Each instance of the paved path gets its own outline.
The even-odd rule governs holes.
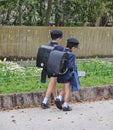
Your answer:
[[[36,108],[20,109],[16,110],[4,111],[0,111],[0,130],[113,130],[113,100],[108,100],[104,101],[88,102],[83,103],[71,104],[73,110],[69,112],[65,112],[58,110],[55,106],[51,106],[51,108],[47,110],[42,110],[40,107]]]

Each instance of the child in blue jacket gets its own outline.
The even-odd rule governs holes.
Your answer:
[[[49,78],[49,82],[47,90],[44,98],[41,104],[42,109],[48,109],[49,108],[48,103],[48,101],[51,95],[51,92],[53,94],[55,101],[55,103],[59,103],[59,100],[56,100],[57,96],[56,86],[57,80],[57,75],[55,74],[49,74],[45,71],[47,70],[43,70],[41,82],[44,83],[45,83],[46,74],[47,74]],[[50,44],[48,45],[51,46],[55,47],[55,50],[62,51],[64,51],[64,48],[63,47],[59,45],[61,41],[63,36],[63,32],[59,30],[52,30],[51,33],[51,38],[52,40]]]
[[[64,110],[62,111],[70,111],[72,110],[70,106],[69,107],[69,102],[71,91],[78,91],[80,88],[80,84],[77,71],[76,62],[75,64],[76,60],[76,57],[74,53],[74,51],[78,48],[79,42],[77,39],[73,38],[69,38],[68,40],[67,38],[67,45],[65,51],[66,52],[69,54],[68,63],[68,71],[64,74],[63,75],[59,75],[57,81],[59,83],[63,83],[63,86],[59,95],[58,98],[60,100],[60,104],[59,102],[56,104],[57,108],[62,109]],[[64,98],[64,104],[63,101],[63,96]],[[62,104],[63,102],[63,106]]]

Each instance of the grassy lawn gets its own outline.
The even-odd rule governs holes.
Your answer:
[[[31,92],[45,91],[47,87],[48,83],[49,80],[47,78],[47,82],[44,84],[40,83],[40,79],[41,69],[36,67],[28,67],[26,64],[24,67],[20,67],[18,64],[11,62],[3,61],[5,62],[0,61],[0,94],[12,93],[19,92],[28,92],[33,91]],[[111,62],[104,61],[97,59],[99,58],[94,58],[96,59],[93,59],[89,62],[77,62],[78,70],[81,71],[85,71],[86,73],[85,77],[80,77],[81,88],[88,87],[99,86],[113,84],[113,63]],[[61,84],[57,84],[59,90],[61,88]]]
[[[100,59],[96,58],[94,59],[93,59],[89,62],[80,62],[76,63],[78,64],[78,70],[84,70],[86,72],[86,76],[82,78],[80,78],[81,86],[82,88],[86,87],[101,86],[106,85],[113,84],[113,62],[98,60]]]

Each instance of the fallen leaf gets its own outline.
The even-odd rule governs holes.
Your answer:
[[[74,121],[71,121],[71,123],[74,123]]]
[[[48,119],[48,121],[51,121],[51,119]]]
[[[16,123],[16,120],[12,120],[13,123]]]
[[[11,117],[12,118],[14,118],[13,114]]]

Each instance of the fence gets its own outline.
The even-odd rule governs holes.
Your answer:
[[[42,44],[48,44],[50,41],[50,31],[54,29],[59,29],[63,31],[64,35],[64,37],[61,44],[65,47],[66,39],[70,37],[74,37],[78,39],[80,42],[80,48],[81,49],[77,50],[76,54],[78,57],[82,57],[97,56],[95,55],[102,56],[113,56],[113,27],[50,27],[26,26],[1,26],[0,29],[0,57],[11,57],[9,56],[18,57],[36,57],[38,47]]]

